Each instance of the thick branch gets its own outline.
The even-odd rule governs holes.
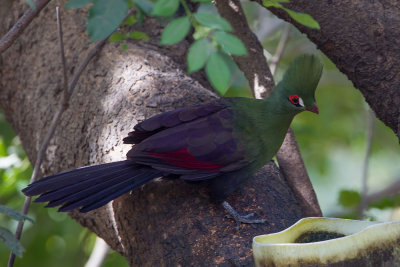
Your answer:
[[[274,86],[273,78],[263,53],[263,48],[256,36],[250,29],[239,0],[231,0],[227,1],[223,0],[224,1],[216,1],[216,5],[221,16],[222,16],[230,22],[234,29],[236,36],[241,39],[248,49],[248,56],[235,56],[234,59],[248,80],[253,91],[254,98],[264,98],[268,96]]]
[[[341,1],[293,0],[284,5],[293,10],[309,14],[319,22],[321,29],[317,31],[295,23],[285,12],[280,9],[270,8],[273,13],[295,25],[299,30],[307,35],[336,65],[342,72],[346,74],[353,83],[361,92],[377,116],[381,120],[395,132],[400,140],[400,74],[400,47],[399,43],[400,37],[400,6],[398,0],[372,1],[357,1],[347,0]]]
[[[304,215],[309,217],[322,216],[322,213],[314,190],[309,178],[297,144],[295,136],[290,128],[283,143],[283,144],[277,155],[276,154],[280,169],[295,195],[298,200],[300,205],[304,211]]]
[[[235,61],[248,79],[249,80],[257,98],[268,96],[274,86],[273,78],[263,53],[263,49],[255,34],[253,34],[247,23],[239,0],[230,0],[228,1],[216,1],[216,3],[219,13],[232,24],[236,34],[245,44],[249,51],[249,55],[244,57],[234,57]],[[284,175],[287,180],[289,185],[295,194],[301,207],[302,207],[305,216],[320,216],[322,215],[315,192],[314,191],[299,151],[295,137],[291,129],[287,135],[283,144],[277,155],[278,162]],[[263,88],[262,92],[259,88]],[[258,78],[263,76],[263,79]]]

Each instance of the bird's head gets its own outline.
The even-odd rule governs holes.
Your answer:
[[[302,55],[298,57],[291,63],[282,80],[275,89],[279,95],[279,97],[283,103],[283,109],[297,113],[307,110],[318,114],[318,108],[315,101],[315,92],[321,76],[323,67],[319,59],[314,55]]]

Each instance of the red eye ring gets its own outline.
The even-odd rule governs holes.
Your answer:
[[[295,95],[290,95],[288,99],[289,99],[289,100],[292,104],[297,105],[299,104],[299,96]]]

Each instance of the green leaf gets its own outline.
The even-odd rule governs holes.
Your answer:
[[[352,190],[341,190],[339,194],[339,204],[343,206],[348,208],[355,207],[360,204],[361,198],[359,192]]]
[[[105,38],[118,28],[127,12],[128,8],[127,1],[125,0],[115,0],[111,1],[107,0],[95,0],[93,5],[90,10],[87,22],[87,30],[90,36],[90,40],[92,41],[100,40]]]
[[[298,12],[285,8],[282,7],[282,9],[286,11],[294,20],[303,25],[313,29],[320,29],[319,23],[311,16],[309,14]]]
[[[5,228],[1,227],[0,228],[0,241],[4,242],[7,247],[16,255],[19,257],[22,257],[22,253],[24,252],[24,249],[20,243],[10,231]]]
[[[369,207],[374,208],[383,209],[392,208],[396,207],[400,205],[400,195],[397,195],[389,197],[389,196],[384,197],[381,199],[377,201],[370,204],[369,203]]]
[[[134,15],[130,15],[123,23],[123,25],[127,25],[129,26],[134,25],[137,21],[137,20]]]
[[[186,16],[172,20],[167,26],[166,26],[162,34],[161,39],[161,44],[165,45],[169,45],[177,43],[181,41],[185,38],[189,31],[191,27],[190,19]]]
[[[188,73],[192,73],[199,70],[204,67],[205,64],[208,58],[209,52],[209,44],[207,40],[203,38],[196,41],[191,45],[187,54]]]
[[[119,42],[126,39],[126,34],[121,33],[117,32],[114,33],[109,37],[109,41],[112,42]]]
[[[179,4],[179,0],[158,0],[155,4],[151,12],[151,15],[154,16],[169,17],[173,15],[178,10]]]
[[[282,6],[281,3],[286,3],[291,2],[288,0],[263,0],[263,5],[266,7],[271,7],[280,8],[286,11],[290,16],[293,19],[297,22],[303,25],[313,29],[320,29],[320,27],[318,23],[313,17],[308,14],[294,11],[289,9]]]
[[[34,2],[32,1],[34,0],[25,0],[25,2],[29,5],[31,9],[34,9],[36,6]]]
[[[153,9],[153,3],[148,0],[135,0],[135,3],[139,9],[145,13],[146,14],[150,14],[152,9]]]
[[[69,9],[78,8],[83,7],[94,1],[95,0],[69,0],[67,4],[66,3],[66,8]]]
[[[245,46],[241,40],[235,36],[231,34],[222,31],[218,31],[213,36],[215,40],[222,48],[226,53],[233,55],[242,56],[247,55],[247,51]]]
[[[217,91],[220,95],[224,95],[228,88],[230,80],[230,73],[229,68],[222,55],[218,52],[213,52],[210,56],[206,64],[206,68],[205,69],[207,77],[211,84]]]
[[[31,218],[27,216],[22,214],[22,213],[18,211],[3,205],[0,205],[0,213],[2,213],[15,220],[20,221],[25,220],[25,219],[33,223],[34,223],[34,220]]]
[[[287,3],[291,1],[289,0],[263,0],[262,2],[265,7],[271,7],[282,8],[282,5],[279,3]]]
[[[380,209],[393,208],[396,204],[394,200],[388,197],[384,197],[378,201],[370,204],[369,207],[374,208]]]
[[[136,40],[149,40],[149,36],[146,33],[138,31],[133,31],[128,34],[129,39],[130,38]]]
[[[123,43],[121,49],[123,50],[121,51],[125,51],[129,48],[128,47],[127,43]]]
[[[200,12],[192,14],[198,23],[204,26],[221,30],[226,31],[233,31],[233,29],[229,22],[220,16],[219,15],[215,15],[211,13],[201,12]]]

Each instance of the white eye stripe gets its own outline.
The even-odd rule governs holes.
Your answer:
[[[304,107],[304,103],[301,97],[299,97],[299,105],[302,107]]]

